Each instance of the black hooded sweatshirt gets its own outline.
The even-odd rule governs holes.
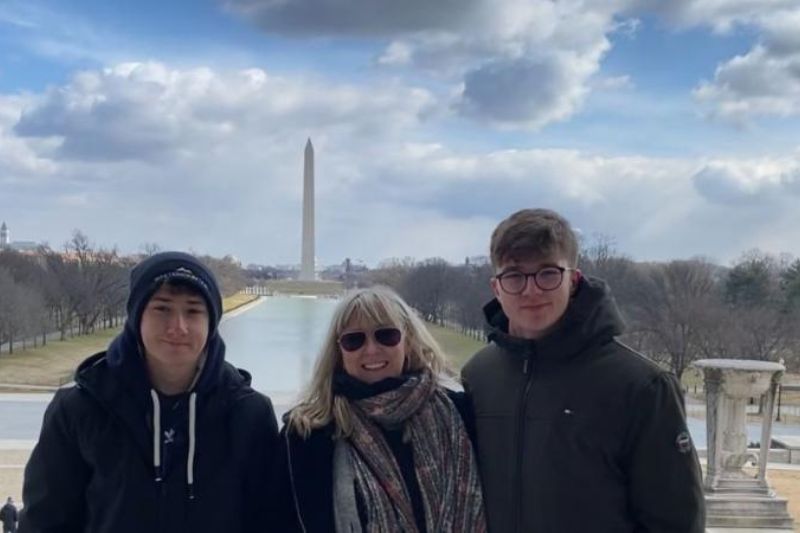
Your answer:
[[[584,277],[554,331],[539,340],[522,339],[508,334],[508,320],[496,299],[485,306],[491,344],[474,355],[462,371],[465,389],[473,404],[477,431],[478,462],[481,472],[490,533],[701,533],[704,529],[704,503],[698,459],[687,430],[681,390],[674,376],[614,339],[624,330],[621,318],[604,281]]]
[[[149,258],[132,270],[127,322],[122,333],[112,342],[108,350],[90,357],[77,368],[74,387],[59,390],[46,411],[40,437],[25,470],[20,533],[71,532],[101,533],[150,532],[242,532],[269,531],[273,459],[279,443],[276,419],[270,400],[250,387],[250,375],[224,361],[225,346],[217,330],[222,311],[221,295],[209,269],[187,254],[167,252]],[[168,398],[152,390],[140,345],[139,324],[146,303],[161,284],[174,278],[195,287],[207,301],[210,321],[205,360],[193,387],[183,395]]]

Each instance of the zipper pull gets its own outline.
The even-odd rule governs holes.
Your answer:
[[[530,358],[528,357],[526,357],[524,361],[523,368],[523,374],[526,375],[528,374],[528,370]]]

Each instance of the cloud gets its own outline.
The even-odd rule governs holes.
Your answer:
[[[46,176],[52,173],[55,167],[51,161],[39,155],[37,149],[43,151],[47,150],[47,143],[32,143],[18,137],[13,133],[14,124],[19,120],[21,109],[29,103],[29,98],[17,95],[0,95],[0,184],[9,185],[23,183],[32,177]]]
[[[432,2],[396,2],[389,0],[350,0],[335,2],[308,0],[289,2],[270,0],[230,0],[225,4],[269,33],[301,36],[368,38],[384,49],[376,55],[375,65],[384,68],[415,69],[448,86],[456,95],[450,107],[467,117],[502,126],[537,129],[550,123],[567,119],[579,111],[590,89],[590,77],[597,72],[603,57],[610,47],[607,36],[615,31],[630,32],[633,26],[616,15],[630,3],[622,0],[611,1],[575,0],[560,3],[547,0],[480,0]]]
[[[457,107],[466,115],[474,116],[501,125],[521,125],[537,128],[549,123],[565,119],[572,115],[581,104],[588,91],[586,80],[597,68],[597,62],[583,61],[578,57],[565,58],[552,56],[539,60],[522,59],[488,64],[466,74],[462,98]]]
[[[756,22],[762,18],[765,14],[796,9],[797,5],[796,0],[673,0],[666,2],[659,0],[644,0],[639,3],[639,8],[657,13],[673,24],[681,27],[708,26],[721,33],[732,31],[736,26]]]
[[[316,150],[317,255],[325,265],[350,257],[374,264],[386,257],[441,255],[452,262],[485,252],[488,238],[496,222],[521,207],[544,206],[559,210],[586,232],[616,236],[620,249],[640,259],[663,259],[704,254],[725,260],[762,243],[765,234],[784,251],[800,254],[794,229],[800,224],[797,202],[800,163],[797,156],[707,160],[624,156],[565,149],[523,147],[505,150],[466,149],[445,139],[430,143],[431,131],[424,117],[434,98],[426,91],[396,83],[356,87],[322,78],[276,76],[259,69],[229,71],[207,68],[181,69],[158,63],[128,63],[79,74],[63,85],[30,96],[0,96],[0,177],[11,167],[16,180],[0,196],[0,214],[21,238],[50,241],[56,246],[68,239],[72,228],[82,229],[96,242],[134,252],[145,242],[217,255],[234,254],[247,262],[288,263],[298,261],[302,202],[302,152],[307,137],[311,136]],[[135,157],[119,148],[129,137],[147,148]]]
[[[788,117],[800,114],[800,46],[792,52],[784,49],[778,53],[762,44],[758,44],[745,55],[735,57],[717,68],[713,82],[703,82],[694,90],[694,95],[701,103],[709,105],[711,116],[746,125],[753,117],[764,116]],[[782,44],[796,44],[785,40]]]
[[[364,88],[344,84],[334,85],[300,79],[289,79],[270,75],[259,68],[221,73],[208,68],[172,69],[162,63],[125,63],[99,71],[87,71],[77,74],[67,86],[52,88],[25,109],[14,129],[19,136],[29,138],[55,138],[61,141],[53,156],[60,159],[122,161],[127,160],[158,161],[168,158],[197,154],[246,133],[250,143],[255,139],[270,139],[280,135],[283,127],[290,125],[294,129],[335,128],[369,136],[379,129],[398,130],[414,125],[432,104],[432,96],[425,90],[390,83]]]
[[[711,202],[727,205],[742,205],[755,204],[768,200],[769,196],[780,192],[782,172],[779,166],[771,162],[763,163],[728,161],[716,161],[703,166],[692,178],[697,191]]]
[[[290,2],[281,0],[227,0],[224,4],[229,10],[242,14],[269,32],[297,35],[327,36],[376,35],[391,35],[464,25],[480,5],[482,0],[441,0],[434,2],[423,0],[409,0],[404,2],[356,0],[329,1],[325,0],[295,0]]]
[[[693,95],[705,108],[710,117],[746,126],[754,119],[760,117],[790,117],[800,114],[800,16],[800,4],[795,0],[681,0],[672,2],[644,3],[680,27],[707,26],[720,33],[731,33],[738,30],[756,33],[755,41],[750,50],[727,60],[717,66],[712,80],[704,80],[695,87]]]

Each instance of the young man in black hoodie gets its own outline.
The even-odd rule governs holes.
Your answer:
[[[125,328],[106,350],[83,361],[75,375],[75,386],[59,391],[46,411],[41,435],[25,470],[20,531],[24,533],[64,532],[107,533],[142,532],[269,532],[273,456],[279,443],[276,419],[269,399],[250,388],[250,375],[224,361],[225,345],[217,330],[222,314],[222,297],[212,272],[194,257],[180,252],[165,252],[146,259],[132,270]]]
[[[473,403],[476,418],[478,455],[490,533],[701,533],[704,529],[704,504],[699,463],[687,429],[681,389],[674,376],[616,340],[624,326],[606,283],[582,276],[577,267],[578,242],[568,222],[554,211],[527,208],[514,214],[499,224],[491,238],[491,260],[496,273],[490,281],[495,297],[485,308],[491,343],[472,357],[462,371],[464,386]]]

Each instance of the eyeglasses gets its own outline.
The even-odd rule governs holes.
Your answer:
[[[528,283],[528,279],[532,277],[536,287],[543,291],[551,291],[556,289],[562,285],[564,272],[575,270],[574,268],[570,268],[549,266],[532,273],[524,273],[519,271],[513,270],[501,273],[495,276],[504,292],[514,295],[521,294],[525,289]]]
[[[393,347],[399,344],[402,338],[402,333],[400,329],[392,327],[376,328],[372,333],[373,337],[376,342],[386,347]],[[355,351],[361,348],[366,343],[367,337],[367,333],[363,331],[355,331],[343,334],[339,337],[338,342],[342,350],[349,352]]]

